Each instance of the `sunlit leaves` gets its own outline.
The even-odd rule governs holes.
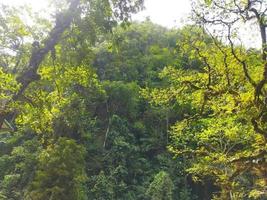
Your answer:
[[[40,73],[42,77],[42,81],[37,85],[44,88],[41,90],[36,90],[29,94],[30,101],[23,106],[22,113],[17,119],[17,123],[21,126],[29,126],[37,133],[46,135],[45,137],[52,134],[54,130],[54,121],[62,115],[62,109],[63,109],[70,114],[73,119],[75,115],[79,119],[79,115],[88,113],[86,106],[86,101],[95,100],[104,96],[104,91],[101,87],[94,72],[89,67],[70,67],[66,69],[62,68],[58,66],[53,67],[46,67],[42,68]],[[72,106],[76,106],[76,110],[72,110]]]
[[[183,117],[179,120],[171,128],[171,137],[172,143],[168,149],[177,156],[185,156],[192,160],[192,165],[188,169],[188,173],[192,174],[196,180],[200,180],[205,177],[210,177],[215,180],[213,182],[222,188],[221,197],[226,194],[229,187],[234,191],[234,195],[241,197],[244,193],[240,192],[244,186],[235,173],[244,170],[244,166],[235,165],[232,161],[244,157],[249,157],[262,150],[263,138],[260,134],[256,133],[251,122],[251,117],[255,117],[258,111],[254,103],[254,89],[245,76],[242,66],[233,55],[231,48],[217,41],[213,41],[209,40],[204,31],[202,33],[199,28],[192,37],[189,33],[183,32],[188,42],[180,46],[180,50],[185,54],[190,55],[190,59],[197,59],[202,62],[199,68],[188,69],[183,66],[175,67],[165,67],[160,74],[160,78],[165,81],[166,85],[156,88],[148,88],[143,90],[142,95],[152,104],[163,107],[169,106],[176,103],[182,108],[187,102],[191,107],[191,112],[185,112]],[[262,65],[256,52],[251,52],[247,55],[239,46],[234,50],[239,58],[246,60],[249,72],[253,74],[253,79],[258,80],[261,76],[262,70],[257,67]],[[206,38],[205,42],[202,38]]]
[[[205,3],[210,6],[212,2],[212,0],[205,0]]]
[[[7,110],[4,109],[10,109],[6,107],[7,103],[11,101],[12,99],[12,95],[13,95],[17,92],[19,88],[19,84],[16,81],[13,75],[5,73],[0,67],[0,70],[0,106],[0,113]]]

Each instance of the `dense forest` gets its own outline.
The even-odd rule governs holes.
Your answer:
[[[267,20],[267,0],[192,0],[192,9],[189,23],[181,28],[169,29],[151,22],[149,18],[142,22],[132,22],[131,15],[144,9],[144,0],[58,0],[51,4],[52,15],[47,18],[26,7],[8,6],[0,2],[0,200],[222,200],[267,200],[267,38],[266,34]],[[243,35],[239,29],[244,24],[248,24],[251,29],[244,34],[248,36],[260,36],[261,48],[251,48],[241,42]]]

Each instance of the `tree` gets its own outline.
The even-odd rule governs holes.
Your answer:
[[[181,50],[188,53],[202,62],[201,68],[195,69],[189,69],[182,67],[166,67],[161,73],[161,77],[169,81],[169,87],[160,89],[155,89],[146,97],[152,100],[152,103],[157,103],[162,101],[161,95],[169,102],[175,101],[182,107],[188,103],[192,109],[185,110],[182,117],[171,129],[172,144],[168,148],[178,156],[185,156],[193,163],[187,170],[195,179],[204,181],[209,177],[222,191],[213,198],[226,199],[264,198],[266,189],[266,147],[265,112],[266,53],[266,3],[262,1],[212,1],[206,2],[198,1],[193,9],[195,20],[200,29],[192,29],[193,35],[188,35],[186,44],[182,46]],[[261,52],[252,49],[248,50],[241,45],[236,45],[235,36],[239,33],[235,31],[243,19],[245,23],[253,22],[258,26],[261,34],[262,46]],[[216,26],[212,35],[211,26]],[[169,95],[164,95],[167,89]]]
[[[150,185],[146,193],[150,200],[171,200],[173,199],[172,194],[173,188],[173,184],[171,179],[167,173],[163,171],[160,171],[154,178],[153,182]]]
[[[266,29],[267,25],[266,20],[266,1],[255,1],[251,0],[245,1],[238,1],[234,0],[229,2],[217,1],[211,1],[206,5],[199,5],[203,8],[201,12],[198,8],[194,9],[196,20],[207,30],[208,30],[207,26],[219,25],[225,29],[226,39],[230,50],[225,50],[216,40],[216,34],[211,35],[218,50],[222,52],[224,59],[224,64],[226,68],[228,66],[227,61],[231,56],[242,68],[239,73],[242,73],[246,80],[244,84],[250,84],[250,88],[246,90],[251,93],[251,98],[249,107],[244,107],[238,112],[235,115],[239,116],[245,112],[246,114],[247,121],[245,125],[250,127],[246,133],[246,138],[250,135],[255,138],[259,138],[255,142],[251,141],[250,143],[252,151],[250,153],[246,152],[245,155],[241,155],[231,161],[236,166],[244,165],[248,167],[236,171],[235,174],[243,173],[249,170],[258,171],[257,176],[259,178],[249,196],[253,197],[254,195],[257,197],[265,194],[266,186],[266,169],[266,142],[261,141],[266,141],[265,114],[266,110],[265,101],[265,85],[267,81],[267,72],[266,39],[267,41]],[[235,37],[238,33],[236,29],[241,23],[248,24],[254,27],[259,33],[261,41],[261,52],[248,52],[245,48],[239,47],[235,48]],[[203,15],[206,10],[214,11],[207,15]],[[242,100],[236,104],[247,104],[247,102]],[[246,113],[249,109],[254,110],[254,113]],[[231,86],[231,81],[229,77],[229,86]],[[242,150],[247,151],[247,147]],[[238,92],[240,96],[240,87]],[[221,15],[217,14],[219,13],[224,13]]]
[[[12,95],[12,100],[16,101],[26,89],[30,83],[40,79],[40,77],[37,72],[42,62],[47,54],[54,49],[56,45],[59,41],[61,36],[64,32],[70,25],[73,20],[77,15],[86,14],[90,13],[90,9],[94,9],[94,6],[90,7],[99,1],[89,1],[88,4],[84,3],[84,7],[80,4],[80,0],[72,0],[67,10],[57,14],[56,16],[54,28],[50,32],[48,38],[44,40],[41,44],[37,41],[33,43],[32,52],[30,56],[28,65],[26,70],[21,74],[17,78],[17,82],[21,85],[19,90],[16,94]],[[131,0],[119,0],[111,2],[106,0],[102,8],[109,10],[106,14],[109,16],[102,16],[112,20],[118,19],[122,21],[126,21],[129,20],[131,12],[135,12],[139,9],[142,4],[142,0],[131,2]],[[0,125],[2,125],[4,120],[9,113],[3,112],[0,116]],[[112,14],[114,10],[114,18]],[[89,10],[88,12],[87,7]],[[83,8],[83,10],[80,9]]]
[[[2,165],[4,169],[1,173],[1,197],[9,199],[13,198],[18,199],[24,198],[45,199],[87,199],[84,187],[86,180],[84,156],[85,152],[84,146],[90,136],[94,121],[96,104],[104,99],[105,93],[100,85],[96,75],[90,67],[88,62],[73,62],[85,57],[79,56],[69,62],[65,61],[67,57],[77,50],[82,51],[76,38],[87,35],[80,32],[85,27],[89,27],[93,30],[110,31],[115,23],[127,23],[130,19],[130,14],[141,9],[143,1],[120,0],[110,1],[87,1],[71,0],[61,2],[54,19],[48,22],[43,20],[43,26],[55,25],[50,31],[41,30],[43,35],[36,36],[33,30],[28,30],[27,25],[22,22],[19,15],[14,14],[12,9],[2,6],[1,15],[1,32],[0,36],[6,56],[1,56],[0,84],[1,93],[0,98],[1,103],[0,118],[1,137],[4,141],[10,138],[20,141],[9,146],[3,143],[5,152],[1,152]],[[32,150],[32,154],[26,154],[24,161],[14,159],[10,149],[25,150],[21,146],[29,140],[36,141],[37,148]],[[66,46],[73,47],[73,51],[69,50],[66,56],[64,51]],[[10,159],[16,168],[9,169],[5,166],[10,166]],[[91,42],[86,48],[90,49],[89,45],[94,46]],[[6,124],[10,127],[7,131]],[[100,16],[103,21],[99,22]],[[105,24],[111,25],[106,28]],[[31,45],[31,40],[35,40]]]
[[[86,176],[84,168],[84,161],[85,149],[80,145],[79,145],[73,140],[66,138],[60,138],[56,144],[49,145],[46,150],[42,151],[39,158],[39,166],[36,172],[35,177],[26,195],[26,199],[34,199],[38,200],[47,199],[55,200],[62,199],[70,200],[74,199],[81,200],[87,199],[86,194],[85,188],[83,186],[86,180]]]

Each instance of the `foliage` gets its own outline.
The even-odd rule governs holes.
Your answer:
[[[251,21],[265,28],[266,11],[260,1],[254,1],[246,7],[244,2],[232,1],[226,5],[221,1],[197,1],[193,6],[193,19],[197,24],[171,30],[154,24],[148,18],[145,22],[129,24],[131,14],[142,9],[143,1],[123,0],[87,0],[83,1],[74,0],[52,2],[56,12],[54,18],[44,19],[27,8],[21,9],[1,5],[0,14],[0,199],[73,200],[95,199],[100,200],[139,200],[150,199],[154,200],[175,199],[187,200],[192,199],[264,199],[266,195],[266,88],[267,79],[266,56],[264,40],[261,51],[237,45],[235,39],[237,35],[235,20]],[[23,16],[35,18],[29,25],[23,20]],[[222,30],[216,29],[212,32],[209,24],[219,26]]]
[[[172,197],[173,184],[171,179],[167,173],[163,171],[160,171],[155,177],[153,181],[150,185],[146,193],[152,200],[170,200],[174,199]]]
[[[48,199],[48,198],[57,200],[60,199],[86,199],[85,194],[84,188],[82,186],[86,179],[86,175],[84,172],[84,158],[85,150],[82,146],[78,145],[75,141],[67,138],[60,138],[56,144],[50,145],[44,150],[40,153],[39,158],[38,169],[36,172],[35,178],[30,186],[26,199]]]
[[[194,181],[204,181],[208,177],[221,189],[219,195],[214,195],[214,199],[229,199],[264,198],[265,184],[266,179],[264,174],[266,145],[265,144],[265,105],[262,101],[260,93],[264,93],[264,70],[263,66],[265,62],[257,51],[253,50],[248,51],[240,46],[235,47],[233,41],[233,35],[227,35],[228,44],[215,35],[210,34],[209,29],[205,26],[206,22],[216,25],[217,19],[225,29],[229,28],[228,34],[231,33],[233,22],[225,22],[229,16],[217,16],[216,12],[213,17],[203,15],[202,10],[196,10],[195,14],[200,23],[204,24],[202,28],[191,28],[194,35],[186,38],[187,42],[180,46],[182,51],[202,62],[199,69],[189,69],[183,66],[169,66],[163,69],[159,76],[169,84],[160,88],[148,88],[143,91],[143,95],[151,104],[159,106],[171,106],[175,101],[181,108],[189,104],[190,109],[184,110],[182,117],[171,127],[171,143],[168,148],[177,156],[184,156],[191,161],[191,165],[186,171],[193,176]],[[224,9],[229,13],[234,12],[223,4],[215,1],[213,7],[205,7],[206,10]],[[252,3],[251,7],[256,6]]]

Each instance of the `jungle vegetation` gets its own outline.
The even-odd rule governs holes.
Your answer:
[[[143,9],[143,0],[63,0],[53,2],[54,14],[49,18],[45,18],[26,7],[14,7],[0,4],[0,200],[210,200],[267,200],[267,38],[266,34],[267,20],[267,0],[193,0],[191,19],[192,23],[178,29],[169,29],[153,23],[148,19],[143,22],[131,22],[131,15]],[[251,28],[247,35],[259,34],[261,41],[261,48],[248,48],[238,41],[243,38],[239,31],[240,24],[249,24]]]

